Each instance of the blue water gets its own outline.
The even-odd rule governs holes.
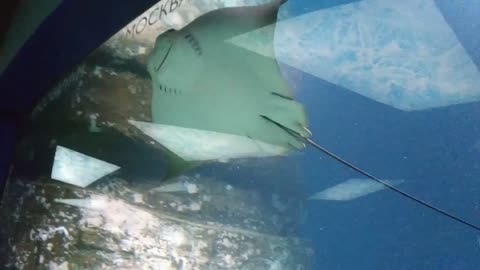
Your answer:
[[[441,208],[480,226],[480,166],[479,162],[480,152],[471,150],[472,145],[480,138],[480,103],[473,103],[415,112],[406,112],[394,109],[307,74],[303,74],[303,80],[297,97],[306,107],[314,140],[346,159],[379,177],[405,179],[402,189]],[[449,219],[387,190],[356,200],[343,203],[323,201],[313,201],[308,204],[309,219],[302,229],[302,235],[313,241],[316,253],[317,269],[473,269],[479,269],[480,259],[479,232]],[[436,1],[439,9],[478,68],[480,61],[480,17],[480,5],[478,1]],[[305,192],[318,191],[348,179],[361,176],[353,171],[309,147],[303,156],[304,184]],[[288,4],[293,16],[304,13],[353,1],[298,1],[290,0]]]

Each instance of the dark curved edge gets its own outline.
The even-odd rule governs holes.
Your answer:
[[[19,51],[10,64],[0,76],[0,190],[2,195],[14,147],[18,121],[30,112],[34,105],[54,84],[60,77],[69,72],[77,65],[90,53],[119,30],[159,1],[155,0],[104,0],[100,1],[84,0],[65,0],[60,5],[38,28]]]
[[[2,201],[6,180],[8,176],[11,159],[14,150],[14,146],[16,141],[16,124],[14,120],[4,118],[0,118],[0,206],[2,205]]]
[[[31,109],[33,105],[53,84],[56,80],[67,72],[71,71],[74,66],[80,63],[83,58],[95,49],[102,43],[158,1],[152,0],[106,0],[98,1],[86,0],[82,1],[66,0],[43,22],[18,53],[11,63],[0,77],[0,89],[2,89],[2,97],[0,101],[0,113],[21,114]]]

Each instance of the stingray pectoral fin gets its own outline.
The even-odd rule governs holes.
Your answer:
[[[262,135],[271,136],[267,140],[272,143],[276,145],[280,145],[285,148],[289,150],[295,149],[300,150],[305,148],[306,146],[302,137],[297,134],[278,122],[269,117],[265,115],[261,114],[259,117],[263,123],[262,122],[263,127],[261,129],[263,133]]]
[[[171,151],[165,148],[163,152],[165,160],[166,166],[165,178],[167,179],[175,177],[191,170],[197,167],[206,162],[207,161],[187,161],[183,159]]]
[[[132,120],[128,120],[129,123],[140,131],[145,135],[151,138],[158,143],[155,145],[161,148],[165,163],[165,172],[166,178],[170,178],[176,176],[192,169],[200,165],[205,161],[188,158],[192,156],[187,153],[192,149],[192,145],[188,143],[188,135],[178,131],[174,128],[158,124]],[[177,154],[182,152],[183,158]],[[185,141],[185,137],[187,137],[187,144]],[[194,150],[189,152],[195,152]],[[178,152],[176,155],[175,151]]]
[[[271,118],[280,124],[297,133],[303,137],[308,137],[311,135],[307,129],[305,129],[308,125],[307,117],[306,113],[302,104],[292,99],[285,98],[278,95],[272,94],[273,96],[269,101],[269,112],[267,116],[271,115]]]
[[[261,111],[260,115],[263,119],[265,127],[262,128],[263,132],[269,133],[269,139],[275,141],[275,143],[283,145],[289,145],[290,148],[301,149],[305,148],[305,142],[303,138],[307,138],[311,135],[306,128],[307,124],[307,119],[306,114],[302,105],[292,99],[275,94],[270,94],[267,102],[267,106],[263,106],[260,110]]]

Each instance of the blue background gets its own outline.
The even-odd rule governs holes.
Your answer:
[[[296,97],[306,105],[314,140],[346,159],[381,178],[404,178],[405,182],[400,188],[438,207],[476,224],[480,224],[479,206],[480,152],[470,149],[480,137],[480,104],[474,103],[416,112],[403,112],[368,99],[355,93],[303,73],[303,81]],[[387,190],[349,202],[310,201],[308,205],[309,218],[302,228],[302,234],[313,241],[316,253],[317,269],[480,269],[480,247],[477,239],[479,232],[449,219]],[[436,1],[439,9],[478,68],[480,63],[480,1]],[[362,176],[309,147],[304,156],[305,192],[318,191],[348,179]],[[353,2],[344,0],[332,1],[300,1],[290,0],[287,5],[291,16]]]
[[[403,178],[406,182],[400,186],[403,190],[476,224],[480,224],[479,199],[480,167],[479,161],[480,151],[471,151],[472,146],[480,137],[480,104],[474,103],[418,112],[403,112],[368,99],[355,93],[303,73],[303,80],[297,97],[306,107],[314,140],[353,163],[382,178]],[[479,233],[387,190],[354,201],[342,203],[323,201],[311,201],[308,205],[309,218],[301,230],[302,236],[313,241],[318,269],[479,269],[480,259]],[[480,64],[480,0],[437,0],[437,6],[478,68]],[[362,176],[309,147],[303,156],[297,157],[302,159],[303,189],[306,194],[321,190],[350,178]],[[309,1],[289,0],[286,5],[293,16],[352,2],[345,0],[313,0]],[[36,97],[26,98],[22,94],[32,88],[26,87],[21,92],[10,89],[8,97],[2,99],[2,114],[23,111]],[[0,146],[5,158],[11,150],[15,123],[5,118],[1,119]],[[24,103],[21,110],[10,108],[18,96]],[[41,79],[39,66],[44,66],[44,62],[38,61],[31,67]],[[0,160],[0,166],[6,168],[7,160]],[[25,62],[30,63],[29,54],[24,54]],[[19,69],[24,69],[26,64],[19,63]],[[133,16],[124,16],[127,22]],[[58,65],[58,70],[63,72],[64,68]],[[112,34],[106,31],[102,36]]]

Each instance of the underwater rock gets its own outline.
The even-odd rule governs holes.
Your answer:
[[[122,179],[110,178],[91,189],[81,189],[70,185],[32,184],[17,182],[10,187],[10,191],[4,202],[14,207],[0,209],[0,213],[5,220],[12,221],[1,228],[1,235],[8,239],[2,244],[1,255],[8,259],[5,269],[173,269],[267,269],[312,269],[312,251],[305,242],[293,236],[281,236],[270,233],[268,226],[261,230],[235,222],[228,224],[228,208],[224,208],[222,216],[218,211],[215,216],[205,215],[213,207],[220,203],[219,198],[214,192],[222,190],[226,194],[223,183],[200,178],[213,202],[187,204],[191,196],[203,197],[198,194],[186,194],[163,198],[164,202],[175,201],[179,205],[186,205],[194,215],[182,213],[174,208],[165,208],[156,201],[169,193],[161,193],[154,196],[149,195],[149,186],[132,186]],[[245,197],[240,189],[232,189],[224,199],[230,201],[232,211],[244,212],[251,220],[268,222],[268,212],[247,212],[256,202],[245,201]],[[144,202],[136,203],[132,200],[134,194],[139,194],[144,198]]]
[[[349,201],[381,190],[386,187],[382,184],[377,182],[371,179],[349,179],[349,180],[334,186],[326,189],[320,192],[316,193],[309,197],[310,200],[321,200],[344,201]],[[404,182],[404,180],[386,180],[384,181],[392,185],[396,185],[400,184]]]
[[[116,70],[117,75],[112,75],[113,70],[108,68],[99,71],[102,75],[102,79],[97,78],[94,74],[95,67],[85,64],[58,85],[49,95],[45,97],[33,111],[28,127],[29,133],[23,137],[17,149],[16,157],[13,165],[15,173],[20,176],[36,175],[50,176],[57,144],[74,151],[122,167],[136,167],[148,164],[150,160],[161,159],[157,148],[150,143],[152,139],[135,135],[139,133],[126,120],[132,117],[146,121],[150,119],[150,109],[151,89],[149,81],[134,73]],[[132,156],[130,152],[135,151],[149,151],[149,155]],[[91,132],[91,119],[95,119],[95,127],[101,132]],[[133,95],[127,87],[135,85],[136,91]]]
[[[198,187],[196,184],[190,183],[188,182],[188,178],[185,179],[184,177],[180,177],[172,180],[172,183],[165,184],[159,187],[152,189],[151,192],[185,192],[191,194],[197,193],[198,191]]]

